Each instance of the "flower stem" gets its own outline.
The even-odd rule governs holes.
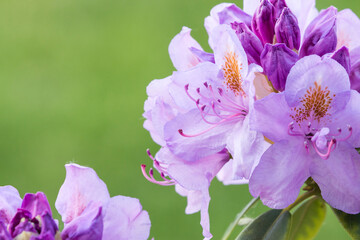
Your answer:
[[[297,198],[294,203],[291,204],[287,207],[283,209],[283,213],[285,211],[289,211],[305,200],[313,196],[318,194],[318,190],[317,192],[315,188],[314,190],[306,192]]]
[[[259,200],[259,196],[258,198],[253,198],[242,210],[239,214],[237,214],[236,218],[230,225],[225,233],[222,238],[222,240],[227,240],[230,236],[233,231],[238,224],[242,217],[246,214],[249,209],[255,205],[255,203]]]

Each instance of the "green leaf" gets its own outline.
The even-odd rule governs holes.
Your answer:
[[[354,214],[356,215],[350,214],[348,214],[336,209],[332,208],[332,209],[342,225],[349,234],[353,239],[360,239],[360,214]]]
[[[325,219],[326,213],[326,207],[325,203],[321,198],[315,197],[302,204],[294,213],[292,217],[292,223],[291,230],[289,235],[291,240],[308,240],[312,239],[316,236],[322,225]]]
[[[289,211],[285,211],[272,209],[256,218],[255,220],[244,229],[236,239],[239,240],[283,240],[287,239],[291,224],[291,215]]]

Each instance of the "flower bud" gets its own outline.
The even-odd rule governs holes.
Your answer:
[[[298,55],[293,51],[289,49],[284,43],[279,43],[274,45],[266,44],[260,58],[261,58],[261,65],[263,68],[265,73],[268,77],[272,84],[275,89],[279,91],[284,91],[287,77],[291,69],[298,60]]]
[[[252,22],[252,28],[253,32],[257,35],[262,42],[263,44],[268,43],[273,43],[274,34],[274,30],[275,20],[274,21],[275,11],[274,6],[268,1],[270,0],[262,0],[260,5],[256,10],[253,17]]]
[[[343,46],[343,47],[339,49],[334,53],[332,54],[331,58],[335,60],[339,63],[344,67],[348,74],[350,73],[350,55],[349,51],[347,47]]]
[[[271,4],[274,6],[275,10],[275,18],[278,19],[284,8],[288,8],[287,7],[285,0],[270,0]]]
[[[249,63],[255,63],[259,65],[260,65],[260,56],[263,49],[263,45],[260,40],[248,27],[245,23],[232,22],[231,25],[232,29],[234,29],[246,53],[248,58]]]
[[[281,43],[285,43],[288,48],[298,50],[300,46],[300,42],[301,38],[300,30],[297,19],[293,13],[291,12],[289,8],[284,8],[275,25],[275,33],[277,42]]]
[[[321,11],[319,15],[310,23],[305,32],[304,39],[300,52],[300,58],[308,55],[315,54],[322,56],[327,53],[333,52],[336,48],[337,43],[336,28],[336,21],[337,9],[334,7],[329,7],[328,9]]]

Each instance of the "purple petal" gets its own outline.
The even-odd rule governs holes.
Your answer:
[[[348,126],[350,126],[352,133],[350,137],[346,141],[351,144],[353,148],[360,147],[360,105],[359,107],[360,99],[360,94],[356,91],[352,90],[350,99],[348,103],[344,108],[343,111],[340,111],[332,116],[332,120],[329,124],[329,128],[332,130],[333,134],[337,133],[337,129],[339,128],[343,129],[341,135],[336,138],[340,139],[346,138],[349,134]]]
[[[0,239],[3,240],[12,240],[12,239],[10,235],[4,222],[0,221]]]
[[[6,225],[8,225],[15,214],[18,208],[20,208],[22,200],[17,189],[11,186],[1,186],[0,189],[0,222],[2,222]]]
[[[180,195],[184,197],[187,197],[187,205],[185,211],[186,214],[192,214],[197,212],[201,210],[202,201],[203,199],[202,192],[198,190],[189,190],[182,187],[181,185],[177,184],[176,183],[175,188],[176,192]]]
[[[36,240],[55,240],[55,235],[56,235],[58,231],[58,227],[54,220],[49,212],[44,213],[46,214],[41,215],[41,231],[39,236],[34,238]]]
[[[97,203],[91,202],[84,210],[81,214],[75,218],[69,223],[65,225],[61,235],[62,240],[95,240],[102,239],[103,229],[103,222],[102,207]]]
[[[251,194],[255,197],[260,196],[263,203],[269,207],[279,209],[286,207],[295,201],[303,184],[310,175],[309,172],[309,157],[303,145],[303,137],[294,137],[289,141],[281,141],[274,144],[265,152],[249,181],[249,189]]]
[[[287,78],[291,68],[294,66],[298,59],[298,55],[287,47],[285,44],[279,43],[281,44],[270,45],[272,44],[266,44],[260,58],[261,58],[261,64],[263,67],[266,74],[276,90],[280,91],[284,91]]]
[[[327,160],[324,160],[320,158],[314,159],[310,169],[310,173],[312,177],[319,186],[321,191],[321,195],[327,203],[333,207],[350,214],[356,214],[360,212],[360,156],[354,148],[344,142],[340,142]]]
[[[233,158],[234,163],[233,168],[233,180],[239,180],[244,178],[249,179],[254,169],[257,165],[261,157],[270,144],[266,142],[262,134],[256,131],[250,130],[250,126],[249,123],[250,117],[246,117],[243,123],[239,123],[236,127],[234,127],[232,135],[228,137],[228,142],[227,147]]]
[[[360,47],[356,48],[350,53],[351,64],[350,79],[351,85],[351,89],[358,91],[360,91]]]
[[[33,218],[37,216],[42,215],[46,213],[49,213],[51,217],[51,209],[46,196],[45,194],[41,192],[36,192],[38,193],[34,194],[29,193],[25,194],[21,207],[21,208],[26,210],[30,212]]]
[[[214,54],[205,52],[202,50],[198,49],[194,47],[191,47],[190,50],[194,55],[196,55],[201,62],[208,62],[215,63]]]
[[[301,32],[301,35],[303,35],[305,31],[306,28],[318,14],[318,11],[315,6],[315,0],[300,0],[302,1],[296,0],[286,0],[287,5],[297,18]]]
[[[60,189],[55,205],[56,208],[62,217],[63,223],[69,223],[75,218],[81,215],[82,213],[87,207],[91,201],[98,202],[103,204],[107,202],[110,198],[106,185],[97,175],[93,169],[75,164],[65,164],[66,172],[66,177],[64,182]]]
[[[147,211],[142,210],[142,207],[138,199],[122,196],[115,196],[110,199],[106,205],[104,211],[104,228],[103,232],[102,239],[134,240],[144,240],[148,239],[150,233],[150,229],[151,223]]]
[[[286,99],[290,107],[296,106],[300,103],[300,99],[304,96],[306,92],[310,87],[314,87],[315,82],[324,89],[327,87],[331,94],[335,96],[332,103],[332,111],[337,111],[343,109],[350,97],[350,84],[349,77],[346,71],[339,63],[332,59],[325,59],[321,60],[321,58],[315,55],[311,55],[301,59],[297,62],[291,70],[288,76],[285,89],[285,93]]]
[[[282,13],[284,8],[288,8],[287,7],[285,0],[270,0],[271,3],[274,7],[275,17],[276,19],[280,17],[281,13]]]
[[[301,35],[297,20],[295,16],[290,10],[289,8],[284,8],[278,20],[275,25],[275,30],[276,38],[277,42],[281,43],[285,43],[288,48],[298,50],[300,46]]]
[[[237,179],[236,175],[234,172],[238,167],[238,163],[237,163],[232,159],[230,159],[221,169],[216,176],[218,180],[222,182],[225,185],[233,185],[248,184],[249,181],[248,180],[244,178],[240,179]]]
[[[213,36],[212,31],[218,26],[223,24],[225,25],[229,25],[233,22],[237,21],[238,22],[243,22],[249,26],[251,25],[251,16],[246,13],[234,4],[226,3],[222,3],[212,8],[210,12],[210,16],[206,17],[205,20],[205,27],[209,35],[209,45],[213,48],[214,45],[212,37]]]
[[[319,15],[310,23],[305,32],[304,38],[302,46],[300,50],[300,57],[302,57],[314,54],[321,56],[327,53],[333,52],[336,48],[337,43],[336,26],[336,21],[337,9],[333,7],[329,7],[328,9],[321,11]]]
[[[258,131],[264,134],[264,136],[275,142],[285,139],[289,139],[288,130],[288,125],[293,121],[290,116],[290,109],[285,99],[285,93],[273,93],[268,96],[262,99],[255,102],[254,107],[255,111],[252,112],[250,116],[250,128],[254,130]]]
[[[350,55],[349,51],[347,47],[343,46],[334,53],[332,54],[331,58],[335,60],[339,63],[344,67],[348,74],[350,74],[350,68],[351,70],[350,61]]]
[[[194,109],[185,114],[180,114],[165,125],[165,137],[167,144],[167,146],[173,154],[189,162],[194,162],[200,159],[218,152],[222,150],[226,145],[226,139],[232,128],[235,123],[234,121],[225,122],[219,126],[210,125],[203,120],[201,113],[198,109]],[[188,135],[195,135],[190,137],[186,137],[180,134],[179,130]]]
[[[359,30],[360,26],[360,20],[357,16],[352,10],[348,9],[344,9],[337,14],[337,18],[336,22],[337,28],[337,49],[342,48],[340,47],[345,46],[351,51],[356,48],[360,46],[359,40],[360,38],[360,34]]]
[[[175,36],[172,40],[169,46],[169,54],[175,68],[180,71],[184,71],[189,69],[197,65],[200,61],[196,55],[194,55],[190,49],[193,47],[202,50],[201,46],[191,37],[190,32],[191,34],[191,29],[187,28],[188,27],[183,27],[180,33]]]
[[[274,31],[275,21],[276,16],[275,15],[275,9],[273,5],[271,4],[269,0],[262,0],[260,5],[256,10],[253,16],[252,22],[251,25],[253,31],[258,37],[262,42],[263,44],[268,43],[273,43],[273,41],[275,33]]]
[[[247,55],[247,56],[249,63],[255,63],[259,65],[260,65],[260,57],[261,53],[263,50],[263,45],[259,38],[250,30],[248,26],[244,23],[232,22],[231,26],[235,31]]]

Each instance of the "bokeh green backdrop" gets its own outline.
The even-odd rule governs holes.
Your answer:
[[[64,163],[74,162],[92,167],[107,184],[111,195],[125,195],[139,198],[143,206],[149,213],[152,221],[151,236],[158,240],[202,239],[199,214],[184,215],[186,199],[177,195],[172,187],[162,187],[147,182],[141,175],[140,163],[152,164],[144,151],[149,147],[154,153],[158,149],[142,126],[143,103],[146,98],[145,88],[152,79],[167,77],[174,69],[168,56],[167,48],[172,37],[180,31],[183,24],[193,29],[192,35],[208,50],[207,36],[202,23],[212,7],[221,2],[213,0],[186,0],[180,1],[158,0],[20,0],[1,0],[0,5],[0,152],[1,161],[0,185],[10,184],[18,188],[22,196],[27,192],[45,191],[53,208],[56,197],[65,175]],[[210,209],[211,227],[215,239],[219,239],[236,214],[251,199],[246,186],[225,186],[214,180],[210,189],[212,198]],[[317,239],[348,239],[346,233],[336,221],[332,213],[328,211],[328,217]],[[355,13],[360,14],[360,7],[355,0],[319,0],[316,5],[320,9],[332,5],[342,8],[352,8]],[[237,5],[243,6],[240,0]]]

